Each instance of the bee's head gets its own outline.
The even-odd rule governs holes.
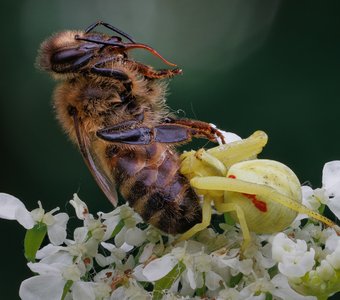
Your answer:
[[[80,31],[66,31],[55,34],[42,43],[38,54],[37,64],[40,69],[51,72],[55,75],[63,75],[74,74],[85,71],[91,72],[93,65],[91,62],[95,59],[96,64],[101,60],[114,60],[118,58],[126,58],[128,50],[138,48],[145,49],[161,59],[168,65],[176,66],[164,59],[161,55],[148,45],[137,43],[127,35],[119,31],[119,32],[127,41],[123,41],[120,36],[111,36],[104,34],[90,31],[92,30]]]
[[[41,44],[37,61],[38,67],[46,71],[59,74],[75,73],[86,67],[91,60],[98,55],[99,52],[105,45],[82,40],[82,38],[90,38],[94,40],[114,40],[118,42],[119,38],[114,39],[102,34],[94,34],[96,33],[87,34],[81,31],[65,31],[56,34],[48,38]]]

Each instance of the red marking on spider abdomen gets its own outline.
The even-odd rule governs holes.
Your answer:
[[[265,202],[261,200],[257,199],[256,195],[254,194],[240,193],[244,196],[250,200],[251,200],[254,205],[259,211],[263,212],[267,212],[267,206],[266,202]],[[232,174],[228,175],[228,178],[236,179],[236,176]]]
[[[242,195],[251,200],[254,205],[259,211],[263,212],[267,212],[267,206],[266,202],[263,201],[256,198],[256,195],[252,194],[250,194],[242,193]]]

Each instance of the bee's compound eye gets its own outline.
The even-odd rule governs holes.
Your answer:
[[[72,62],[77,59],[83,56],[85,53],[84,51],[77,49],[66,49],[68,50],[63,50],[56,53],[52,55],[51,59],[51,63],[54,64],[59,64]]]

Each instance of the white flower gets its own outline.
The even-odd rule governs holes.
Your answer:
[[[228,288],[228,287],[220,291],[216,300],[240,300],[239,291],[235,288]]]
[[[111,286],[116,277],[124,276],[124,274],[119,274],[113,269],[108,268],[110,269],[104,269],[102,270],[94,276],[93,281],[95,283],[94,287],[94,291],[96,296],[96,299],[109,299],[111,293],[114,286]]]
[[[67,287],[68,292],[64,300],[96,300],[151,299],[156,296],[164,300],[177,299],[199,299],[202,291],[206,297],[222,300],[257,300],[271,298],[278,300],[314,300],[316,297],[302,295],[316,295],[324,299],[340,290],[338,278],[340,270],[340,238],[332,228],[323,229],[321,224],[308,223],[301,228],[291,226],[283,233],[272,235],[258,235],[251,233],[252,242],[245,251],[241,251],[242,234],[237,226],[220,224],[225,232],[219,233],[214,226],[199,233],[193,238],[174,246],[172,243],[176,237],[163,235],[160,231],[151,226],[140,226],[142,219],[127,205],[121,206],[108,213],[98,213],[98,219],[89,213],[87,206],[76,194],[71,202],[82,225],[74,230],[74,241],[58,234],[53,235],[53,226],[57,232],[66,232],[65,228],[68,217],[55,213],[57,209],[46,213],[39,201],[39,207],[30,213],[21,201],[7,194],[0,194],[0,217],[17,220],[27,228],[31,228],[36,223],[44,223],[50,232],[49,237],[52,242],[36,252],[34,258],[39,262],[27,264],[34,273],[34,276],[22,282],[19,293],[22,300],[60,300]],[[304,187],[304,204],[316,212],[324,204],[337,209],[337,198],[340,194],[340,161],[325,164],[322,188],[313,190],[309,187]],[[272,277],[271,271],[277,267],[280,273]],[[62,246],[56,240],[62,241],[66,244]],[[294,235],[294,239],[287,238]],[[153,292],[147,292],[153,288]]]
[[[168,274],[177,264],[179,262],[175,256],[171,254],[167,254],[160,258],[154,260],[147,264],[143,270],[143,274],[147,279],[149,281],[156,281],[162,278]]]
[[[128,228],[129,227],[123,227],[120,231],[115,237],[115,244],[119,247],[123,245],[125,243],[132,246],[139,246],[145,242],[146,240],[146,235],[144,231],[136,227],[132,227]]]
[[[23,281],[21,284],[19,291],[20,298],[23,300],[47,300],[45,299],[54,300],[60,300],[61,298],[66,281],[60,276],[53,275],[37,275]]]
[[[153,250],[155,246],[155,244],[151,243],[149,243],[145,245],[141,254],[139,258],[139,262],[142,263],[146,262],[151,256],[153,252]]]
[[[102,236],[102,241],[105,241],[111,238],[113,231],[114,231],[121,220],[120,215],[120,207],[117,207],[116,209],[109,213],[105,213],[99,212],[98,215],[101,220],[105,220],[102,223],[105,228],[105,233],[103,237]]]
[[[326,204],[333,213],[340,219],[340,161],[332,161],[325,164],[323,168],[322,177],[322,188],[318,188],[314,190],[308,186],[302,186],[302,196],[303,194],[302,204],[314,211],[318,211],[319,207],[323,204]],[[301,219],[308,218],[306,214],[299,214],[296,219],[296,221]]]
[[[75,300],[94,300],[96,299],[95,288],[95,284],[91,283],[93,282],[88,282],[78,281],[72,285],[72,299]]]
[[[49,299],[56,300],[60,300],[63,293],[64,287],[68,281],[72,281],[72,298],[78,300],[82,299],[85,300],[93,300],[96,298],[91,296],[91,283],[80,282],[80,278],[83,274],[76,264],[67,265],[58,263],[51,264],[39,263],[29,263],[28,265],[32,271],[39,274],[23,281],[20,287],[19,294],[22,300],[44,300]]]
[[[329,198],[329,200],[327,204],[331,211],[336,215],[339,220],[340,216],[340,160],[336,161],[332,161],[325,164],[323,169],[322,176],[322,188],[325,189],[326,193]]]
[[[326,260],[322,260],[320,264],[316,269],[316,272],[319,277],[325,281],[328,281],[335,277],[335,271],[331,264]]]
[[[294,291],[289,285],[287,278],[281,274],[279,274],[275,276],[270,280],[265,278],[259,278],[254,282],[250,284],[240,291],[238,299],[253,300],[257,299],[258,300],[266,300],[266,294],[269,293],[275,297],[275,299],[290,300],[316,300],[316,297],[308,296],[303,296]]]
[[[336,270],[340,270],[340,241],[339,239],[336,247],[332,253],[326,256],[326,259],[329,264]]]
[[[289,277],[301,277],[305,274],[312,269],[315,263],[314,258],[315,252],[313,248],[307,251],[307,246],[306,242],[302,240],[298,240],[295,242],[290,239],[283,233],[278,233],[274,238],[272,242],[272,256],[275,261],[279,262],[278,267],[280,272],[285,275]]]
[[[75,192],[73,195],[73,199],[68,202],[74,207],[78,219],[85,220],[88,216],[89,218],[89,211],[87,206],[86,203],[81,200]]]
[[[252,271],[253,263],[252,259],[243,259],[241,260],[239,256],[234,258],[221,260],[221,263],[230,268],[231,275],[235,276],[236,275],[239,273],[241,273],[245,275],[249,275]]]
[[[134,279],[130,279],[128,284],[119,287],[112,292],[110,300],[134,299],[143,300],[150,300],[152,299],[151,295],[140,286]]]
[[[99,241],[103,241],[105,237],[106,227],[100,220],[96,219],[95,220],[91,214],[89,217],[84,220],[84,225],[87,229],[91,236],[93,238]]]
[[[209,125],[216,129],[222,134],[224,139],[226,143],[230,143],[235,141],[239,141],[243,139],[234,133],[224,131],[217,128],[215,124],[210,123]],[[217,141],[221,146],[222,142],[222,141],[220,137],[216,135],[215,136]]]
[[[26,208],[25,206],[20,200],[13,196],[8,194],[2,193],[0,193],[0,218],[11,220],[17,220],[24,228],[29,229],[33,228],[33,227],[35,223],[30,213]]]
[[[205,273],[205,284],[209,290],[214,291],[218,289],[223,281],[224,281],[222,277],[218,274],[211,270],[210,270],[206,272]]]
[[[317,298],[313,296],[305,296],[301,295],[292,289],[289,284],[288,281],[287,277],[286,277],[281,274],[279,274],[275,276],[270,281],[274,288],[269,291],[273,296],[274,296],[284,300],[317,300]]]
[[[51,242],[55,245],[59,245],[63,243],[66,238],[66,228],[69,217],[66,213],[61,213],[54,215],[52,214],[60,209],[58,208],[46,213],[42,206],[40,201],[38,201],[39,208],[35,209],[30,212],[26,209],[25,205],[18,199],[10,195],[6,194],[0,193],[0,217],[5,219],[16,220],[27,229],[31,229],[35,224],[39,223],[43,223],[47,226],[47,230],[48,236]]]
[[[301,187],[302,193],[302,204],[314,211],[318,211],[319,207],[326,202],[324,198],[322,194],[321,196],[322,191],[317,192],[317,190],[314,191],[310,186],[303,186]],[[305,214],[298,214],[294,222],[300,220],[307,218],[310,218]],[[299,223],[298,226],[300,225]]]
[[[126,243],[133,246],[140,246],[145,241],[146,237],[146,235],[144,231],[136,227],[132,228],[127,229],[125,239]]]
[[[75,229],[74,236],[74,241],[70,240],[66,240],[65,242],[67,245],[66,249],[70,254],[72,256],[78,261],[84,258],[90,257],[94,257],[97,255],[98,249],[99,241],[93,238],[89,238],[88,235],[89,230],[85,227],[80,227]]]
[[[329,250],[331,252],[335,251],[335,248],[336,250],[338,246],[340,241],[340,236],[336,235],[338,234],[333,230],[329,228],[326,228],[323,232],[326,237],[324,242],[325,246],[325,248]]]
[[[66,228],[69,217],[66,213],[61,213],[54,215],[52,214],[60,209],[56,208],[46,213],[45,212],[40,201],[38,201],[39,208],[32,210],[31,213],[33,220],[37,223],[41,222],[47,225],[47,231],[49,239],[54,245],[58,245],[62,244],[65,240],[67,235]]]
[[[117,265],[122,265],[122,260],[127,256],[127,252],[128,252],[133,249],[133,246],[131,246],[127,244],[123,244],[120,248],[118,248],[114,245],[110,243],[102,242],[101,244],[103,248],[109,251],[110,251],[111,255],[109,256],[105,256],[99,253],[96,256],[96,260],[99,265],[103,267],[111,264],[114,263]]]

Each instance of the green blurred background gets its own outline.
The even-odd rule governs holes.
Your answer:
[[[52,33],[67,29],[83,29],[95,21],[104,20],[127,32],[137,40],[151,45],[166,58],[176,63],[184,70],[184,75],[171,80],[168,105],[181,116],[212,122],[219,127],[246,137],[258,129],[265,130],[271,138],[262,156],[283,162],[294,170],[302,182],[310,181],[314,188],[321,186],[321,173],[324,162],[340,158],[339,122],[340,118],[340,1],[280,1],[276,0],[258,1],[222,1],[183,0],[169,1],[152,0],[58,1],[28,0],[23,1],[2,1],[1,6],[1,74],[0,129],[1,133],[0,162],[0,191],[12,194],[23,200],[29,209],[35,208],[39,199],[47,210],[59,206],[63,210],[74,212],[67,203],[75,191],[88,203],[92,211],[108,211],[111,206],[94,182],[75,147],[67,140],[56,122],[51,104],[51,94],[55,84],[50,77],[34,69],[35,56],[40,43]],[[24,231],[17,222],[0,220],[2,269],[0,273],[0,299],[18,299],[18,288],[21,281],[31,275],[26,266],[22,251]],[[157,67],[164,67],[160,61],[141,51],[136,51],[136,57]],[[198,147],[197,143],[188,147]]]

